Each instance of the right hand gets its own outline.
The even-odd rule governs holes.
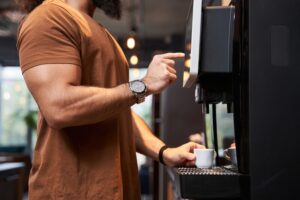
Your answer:
[[[165,150],[163,154],[163,158],[167,166],[171,167],[182,166],[195,166],[196,158],[195,154],[193,152],[195,151],[193,150],[198,148],[202,149],[205,149],[205,146],[201,145],[197,143],[191,142],[189,142],[187,143],[175,148],[169,148]]]
[[[176,70],[174,69],[175,63],[174,59],[178,58],[182,58],[184,57],[184,53],[167,53],[165,54],[155,55],[148,68],[147,74],[146,75],[143,79],[144,83],[146,84],[148,93],[151,94],[155,94],[159,93],[171,83],[175,80],[177,79]]]

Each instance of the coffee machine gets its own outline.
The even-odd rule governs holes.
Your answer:
[[[232,199],[267,200],[300,199],[300,195],[298,191],[299,179],[300,151],[297,147],[300,140],[300,122],[300,110],[298,105],[300,101],[300,77],[300,24],[297,20],[300,16],[300,1],[294,0],[258,0],[234,0],[227,6],[207,6],[200,0],[194,0],[188,20],[186,45],[188,65],[184,77],[184,87],[196,85],[195,96],[195,101],[203,106],[203,110],[213,116],[213,122],[214,148],[218,151],[216,120],[216,104],[221,103],[226,104],[228,113],[233,113],[234,133],[238,163],[237,167],[230,168],[220,165],[218,155],[214,169],[178,168],[175,177],[182,198],[195,199]],[[193,33],[195,27],[201,29]]]

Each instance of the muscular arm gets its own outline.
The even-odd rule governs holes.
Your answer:
[[[137,114],[132,111],[133,123],[133,129],[136,139],[136,143],[137,151],[154,159],[158,161],[158,155],[160,148],[165,144],[161,140],[154,135],[151,130],[143,120]],[[195,156],[192,151],[196,148],[204,148],[204,146],[193,142],[190,142],[175,148],[168,148],[164,151],[163,155],[163,159],[166,164],[167,165],[172,167],[177,166],[194,166],[195,162]]]
[[[23,75],[27,85],[38,105],[49,126],[58,129],[66,127],[92,124],[108,118],[121,111],[122,109],[127,108],[135,103],[136,99],[130,90],[127,82],[114,88],[105,88],[82,86],[80,85],[81,77],[81,68],[75,65],[69,64],[44,64],[28,69]],[[147,86],[149,94],[157,93],[164,89],[170,83],[176,79],[176,72],[173,68],[175,62],[171,59],[181,58],[185,55],[181,53],[165,53],[167,54],[156,55],[150,64],[146,75],[143,79]]]
[[[123,84],[113,88],[102,88],[96,87],[80,86],[81,74],[81,68],[75,65],[67,64],[49,64],[34,67],[28,70],[23,74],[27,85],[38,105],[49,126],[58,129],[66,127],[96,123],[109,117],[134,104],[136,100],[133,94],[129,89],[127,84]]]
[[[38,105],[49,126],[58,129],[66,127],[91,124],[104,120],[126,108],[132,105],[136,102],[136,98],[130,90],[127,83],[111,88],[104,88],[84,86],[80,86],[81,76],[81,68],[76,65],[68,64],[44,64],[28,69],[23,75],[27,85]],[[156,55],[150,64],[146,75],[143,80],[147,86],[149,94],[158,93],[164,89],[169,84],[176,79],[176,72],[173,68],[175,62],[171,59],[181,58],[185,55],[181,53],[165,53],[167,54]]]

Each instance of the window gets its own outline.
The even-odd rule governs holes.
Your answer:
[[[31,129],[30,124],[26,123],[25,117],[31,114],[32,112],[37,110],[37,107],[27,88],[23,78],[19,67],[0,67],[0,146],[4,147],[11,146],[21,146],[25,147],[29,144],[34,144],[34,142],[28,140],[32,139]]]

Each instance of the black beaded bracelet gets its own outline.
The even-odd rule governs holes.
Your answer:
[[[164,166],[165,164],[165,163],[163,159],[163,153],[168,147],[169,146],[165,145],[160,148],[158,157],[161,164],[162,163]]]

